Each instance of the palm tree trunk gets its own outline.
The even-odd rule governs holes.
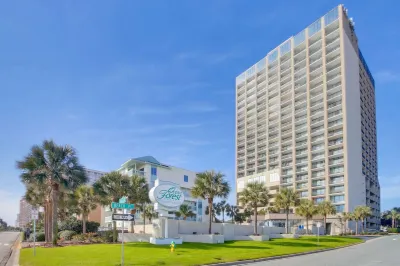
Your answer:
[[[112,221],[113,225],[113,243],[115,243],[117,238],[117,234],[116,221]],[[113,212],[114,215],[116,213],[116,209],[114,207]]]
[[[326,215],[324,215],[324,227],[325,235],[327,235],[326,221],[327,217],[326,219]]]
[[[46,243],[50,243],[49,228],[49,220],[48,218],[50,209],[49,208],[49,204],[47,200],[46,200],[44,204],[44,221],[45,237],[45,241]]]
[[[130,225],[131,229],[131,233],[135,233],[134,230],[134,226],[135,220],[134,220],[132,221],[131,221]],[[133,213],[133,209],[131,212],[131,215],[135,216],[134,215],[136,214]]]
[[[222,210],[222,220],[224,224],[224,210]]]
[[[52,212],[52,232],[51,230],[52,236],[52,241],[53,245],[56,245],[58,236],[57,237],[58,231],[58,226],[57,221],[58,221],[57,217],[58,199],[58,193],[59,187],[56,183],[52,185],[52,205],[53,203]]]
[[[308,235],[309,234],[309,230],[308,226],[309,222],[308,218],[306,216],[306,234]]]
[[[209,207],[209,231],[208,229],[209,233],[210,234],[211,234],[211,230],[212,218],[213,215],[212,214],[213,209],[211,208],[213,208],[212,204],[213,200],[210,198],[208,199]]]
[[[395,220],[393,216],[392,218],[392,228],[396,227],[395,226]]]
[[[355,223],[356,221],[356,235],[358,235],[358,222],[360,221],[356,220]]]
[[[145,233],[145,229],[146,219],[145,213],[146,215],[144,203],[143,205],[143,233]]]
[[[83,234],[86,234],[86,214],[82,214],[82,220]]]
[[[255,219],[254,230],[254,234],[257,235],[257,208],[254,209],[254,214],[255,218],[254,221]]]
[[[285,228],[286,234],[289,234],[289,223],[288,225],[289,219],[289,210],[285,210],[286,214],[286,219]]]
[[[361,221],[361,227],[362,231],[360,232],[364,233],[364,218],[362,218]]]

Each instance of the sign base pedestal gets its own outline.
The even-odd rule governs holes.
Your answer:
[[[160,245],[170,245],[173,240],[175,243],[176,244],[181,244],[183,243],[183,239],[181,238],[160,238],[150,237],[150,242],[151,244]]]

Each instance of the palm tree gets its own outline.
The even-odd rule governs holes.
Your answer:
[[[287,188],[282,188],[280,192],[276,195],[275,202],[275,209],[279,210],[282,209],[286,215],[286,221],[285,225],[286,233],[287,235],[289,232],[289,212],[291,207],[295,207],[299,205],[300,200],[298,195],[293,189]]]
[[[210,215],[210,217],[212,217],[212,221],[216,222],[217,216],[221,214],[220,209],[218,205],[219,204],[213,203],[212,206],[213,206],[211,212],[211,216],[210,213],[210,211],[209,206],[206,206],[205,213],[207,215]]]
[[[239,209],[238,207],[233,205],[229,205],[228,209],[226,210],[227,216],[231,218],[232,223],[236,222],[235,221],[235,218],[238,214],[239,213]]]
[[[38,184],[46,186],[51,192],[51,197],[46,198],[45,206],[45,212],[49,213],[48,226],[48,237],[47,242],[52,239],[53,245],[57,244],[58,224],[57,222],[59,191],[73,191],[79,186],[87,182],[87,176],[84,168],[79,162],[75,149],[69,145],[59,146],[53,141],[44,140],[41,146],[36,145],[32,147],[29,154],[21,161],[17,161],[17,168],[22,170],[21,179],[26,186],[33,184]],[[51,211],[51,216],[49,211]]]
[[[357,212],[355,208],[354,212],[351,213],[351,220],[355,221],[356,225],[356,235],[358,235],[358,228],[359,222],[361,219],[361,214],[359,210]]]
[[[195,183],[192,189],[192,193],[193,197],[199,197],[203,199],[208,201],[208,207],[211,214],[212,212],[214,198],[218,197],[226,199],[229,194],[231,189],[229,183],[225,180],[224,175],[220,172],[216,172],[212,170],[211,171],[207,171],[197,174],[197,178],[195,179]],[[211,234],[212,217],[210,214],[209,221],[209,234]]]
[[[141,176],[137,175],[133,175],[130,179],[130,184],[127,192],[129,202],[135,204],[139,207],[145,203],[149,203],[150,202],[149,197],[149,188],[145,178]],[[131,232],[134,233],[134,228],[135,220],[134,220],[130,223],[131,227]],[[135,216],[136,210],[136,209],[132,210],[131,209],[131,214]]]
[[[247,208],[251,209],[255,218],[254,227],[254,234],[257,235],[257,224],[258,208],[260,207],[264,207],[268,204],[270,196],[269,197],[269,192],[267,188],[264,184],[257,182],[252,182],[247,184],[247,185],[243,190],[243,191],[239,193],[239,202],[240,202]]]
[[[313,202],[309,200],[305,199],[300,201],[300,205],[296,208],[296,214],[305,218],[306,220],[306,231],[308,235],[309,233],[309,220],[313,218],[313,216],[317,214],[318,211]]]
[[[386,219],[391,219],[392,221],[392,228],[395,228],[396,224],[396,220],[398,215],[398,212],[394,209],[393,209],[386,215]]]
[[[354,211],[356,213],[358,213],[358,216],[360,219],[362,227],[361,228],[363,233],[364,231],[364,226],[366,219],[372,215],[372,211],[370,207],[368,206],[357,206]]]
[[[95,195],[92,187],[83,185],[83,186],[78,187],[74,194],[75,196],[76,205],[77,213],[78,214],[82,216],[83,233],[85,234],[86,232],[86,225],[88,218],[89,213],[93,210],[96,209],[98,200],[97,199],[96,195]]]
[[[352,218],[352,213],[348,212],[342,212],[342,216],[341,217],[343,218],[341,218],[343,221],[345,225],[344,232],[347,232],[347,221],[350,221]]]
[[[222,214],[222,220],[223,224],[225,222],[224,219],[225,212],[227,211],[230,205],[225,201],[227,200],[223,200],[217,204],[219,209]]]
[[[327,230],[326,224],[327,226],[327,216],[336,214],[336,209],[334,205],[329,201],[324,201],[318,204],[318,213],[322,215],[324,219],[324,226],[325,232],[326,234],[329,233],[325,230]]]
[[[177,217],[183,217],[183,220],[185,220],[188,218],[186,217],[191,217],[195,216],[195,215],[192,211],[189,205],[183,204],[179,207],[179,211],[176,212]]]
[[[146,205],[146,206],[143,212],[142,211],[142,216],[145,221],[145,217],[146,218],[150,221],[148,222],[151,223],[152,219],[157,217],[157,213],[154,211],[154,207],[151,205]],[[144,232],[145,234],[145,231]]]
[[[111,202],[118,202],[120,198],[125,197],[128,193],[128,189],[130,184],[130,180],[128,176],[123,175],[117,171],[113,171],[104,175],[97,180],[93,185],[94,192],[98,197],[99,203],[105,206],[111,206]],[[113,221],[113,242],[116,242],[117,236],[116,221]],[[116,209],[112,209],[113,213],[116,214]]]

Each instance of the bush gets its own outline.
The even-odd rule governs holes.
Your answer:
[[[113,231],[111,230],[109,231],[99,231],[98,233],[99,237],[104,241],[102,242],[113,242]]]
[[[99,234],[95,233],[88,233],[86,234],[77,234],[72,236],[72,240],[80,242],[92,242],[96,243],[100,242],[104,242],[102,238],[97,235]]]
[[[400,228],[388,228],[387,231],[389,233],[400,233]]]
[[[45,241],[45,233],[43,232],[36,232],[36,240],[37,242],[41,242]],[[31,234],[28,240],[29,242],[33,242],[34,240],[34,233],[31,233]]]
[[[71,217],[59,223],[58,228],[59,231],[74,231],[78,234],[82,234],[83,230],[82,220],[78,220],[74,217]],[[87,233],[95,233],[97,232],[100,225],[99,223],[90,221],[86,223],[86,229]]]
[[[72,238],[73,241],[81,242],[85,241],[85,236],[82,234],[76,234],[78,235],[74,235]]]
[[[66,231],[62,231],[58,233],[58,237],[62,240],[68,240],[66,241],[72,240],[72,237],[77,234],[75,231],[65,230]]]

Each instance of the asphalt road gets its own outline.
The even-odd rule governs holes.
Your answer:
[[[12,246],[20,233],[18,232],[0,232],[0,266],[1,266],[5,265],[10,255]]]
[[[370,240],[365,243],[350,247],[308,255],[294,257],[290,258],[267,261],[249,264],[245,265],[258,266],[400,266],[400,236],[396,235],[394,236],[387,236]]]

